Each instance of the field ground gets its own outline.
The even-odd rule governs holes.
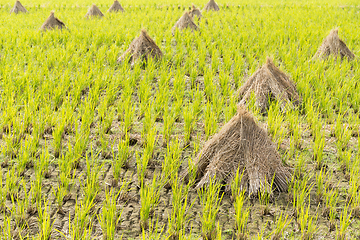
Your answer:
[[[215,239],[230,239],[246,235],[250,239],[274,239],[279,231],[284,239],[360,239],[360,205],[359,188],[360,166],[359,135],[360,77],[359,58],[349,62],[332,59],[324,61],[311,59],[330,30],[339,27],[339,36],[356,55],[360,56],[360,6],[354,1],[218,1],[220,12],[203,12],[203,19],[195,21],[200,28],[199,32],[183,31],[172,34],[172,27],[192,2],[202,8],[204,1],[146,1],[138,0],[122,3],[125,13],[113,14],[106,13],[111,1],[95,2],[105,15],[103,19],[86,20],[84,16],[92,1],[22,1],[29,14],[9,14],[13,2],[0,2],[0,234],[3,239],[140,239],[165,239],[178,233],[181,239],[199,239],[206,231]],[[237,229],[233,196],[225,194],[216,213],[216,200],[208,200],[210,210],[215,212],[215,218],[210,218],[210,227],[205,228],[206,212],[201,193],[180,184],[178,174],[187,168],[207,140],[236,113],[237,91],[251,74],[263,64],[268,56],[293,80],[302,99],[301,107],[282,113],[277,102],[272,103],[268,114],[262,116],[250,102],[248,108],[277,145],[284,162],[293,169],[294,176],[288,193],[274,193],[269,200],[246,199],[240,213],[249,213],[244,229]],[[149,62],[145,68],[140,65],[117,64],[116,60],[126,49],[144,27],[165,54],[160,62]],[[51,10],[55,10],[55,15],[66,24],[69,30],[40,32],[39,28],[49,15]]]

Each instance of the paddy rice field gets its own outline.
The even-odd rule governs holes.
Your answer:
[[[66,0],[62,1],[21,0],[28,14],[9,14],[15,1],[2,0],[0,7],[0,239],[291,239],[360,239],[360,143],[359,139],[360,113],[360,5],[357,1],[317,0],[312,1],[218,0],[220,11],[202,11],[203,18],[194,20],[200,30],[171,31],[174,24],[192,4],[201,9],[207,2],[198,0],[120,1],[125,11],[120,13],[106,13],[113,1]],[[272,101],[265,115],[256,106],[254,96],[247,105],[248,110],[274,143],[283,163],[291,169],[292,175],[287,192],[270,191],[251,198],[245,193],[224,193],[222,183],[214,182],[208,187],[197,190],[190,184],[182,181],[181,175],[185,170],[191,172],[204,144],[236,114],[240,88],[253,73],[266,62],[267,57],[293,81],[302,100],[299,106],[283,111],[277,101]],[[162,59],[149,61],[144,65],[139,61],[134,64],[117,63],[117,59],[140,33],[144,28],[163,53]],[[339,36],[356,56],[352,61],[331,57],[324,60],[312,59],[325,37],[335,28],[339,28]],[[68,28],[63,30],[39,31],[51,10]],[[93,2],[104,13],[105,17],[88,19],[84,17]]]

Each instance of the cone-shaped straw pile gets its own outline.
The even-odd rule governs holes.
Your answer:
[[[140,36],[132,41],[132,42],[129,47],[118,59],[118,63],[123,62],[129,55],[129,62],[133,65],[137,59],[140,59],[145,61],[146,62],[149,58],[160,59],[163,55],[161,50],[160,49],[147,33],[146,30],[141,30]]]
[[[44,31],[48,30],[57,29],[61,29],[66,28],[65,24],[54,16],[54,11],[51,11],[51,13],[49,17],[47,19],[43,24],[40,29]]]
[[[193,21],[188,12],[185,12],[181,18],[177,21],[173,28],[173,34],[175,30],[177,27],[180,31],[181,30],[188,28],[193,30],[197,30],[199,29],[198,27]]]
[[[200,19],[202,16],[202,15],[199,9],[198,9],[193,5],[192,4],[192,8],[189,12],[189,14],[192,18],[197,17]]]
[[[13,13],[18,14],[20,12],[26,13],[28,12],[24,6],[19,2],[21,1],[16,1],[16,2],[14,6],[11,10],[10,13]]]
[[[205,6],[203,10],[207,11],[211,10],[215,11],[219,11],[220,10],[216,2],[214,1],[216,0],[210,0]]]
[[[280,103],[281,109],[285,111],[287,106],[295,106],[299,105],[300,101],[299,95],[297,91],[295,86],[286,74],[279,70],[274,64],[270,58],[267,58],[266,64],[264,65],[253,74],[242,87],[239,92],[241,100],[239,105],[245,105],[248,101],[250,97],[252,92],[255,94],[256,100],[256,105],[263,113],[267,111],[269,106],[269,98],[271,100],[275,99]]]
[[[349,60],[351,60],[355,58],[355,56],[342,40],[339,38],[338,33],[338,29],[332,29],[330,33],[324,40],[322,44],[319,48],[314,57],[315,58],[327,59],[332,54],[336,59],[339,55],[341,59],[346,58]]]
[[[98,7],[94,4],[89,8],[89,9],[85,16],[86,18],[95,17],[101,17],[105,16],[103,14]]]
[[[124,10],[120,3],[116,0],[115,0],[113,4],[109,9],[108,12],[124,12]]]
[[[280,192],[285,192],[288,188],[288,183],[291,178],[291,174],[288,168],[283,166],[281,158],[276,149],[275,144],[271,142],[265,130],[258,126],[251,114],[245,110],[245,108],[239,107],[237,114],[226,124],[222,128],[219,132],[206,142],[204,147],[195,160],[195,165],[197,169],[196,176],[197,184],[196,188],[201,188],[207,185],[215,176],[217,181],[221,182],[226,184],[225,191],[230,191],[232,182],[238,170],[240,175],[243,174],[239,187],[250,195],[257,196],[258,191],[262,189],[269,189],[273,178],[274,178],[273,186]],[[185,175],[185,181],[189,177]]]

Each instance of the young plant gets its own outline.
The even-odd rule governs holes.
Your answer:
[[[172,209],[171,214],[168,219],[168,231],[170,239],[179,239],[185,235],[185,227],[189,219],[189,215],[186,214],[191,208],[194,202],[189,206],[187,200],[188,202],[188,194],[189,188],[183,185],[178,178],[176,172],[174,179],[172,182]]]
[[[210,102],[206,103],[204,110],[204,118],[205,116],[204,123],[204,127],[206,138],[207,139],[215,133],[217,129],[217,121],[216,114],[211,104],[209,103]]]
[[[38,235],[38,239],[43,240],[48,240],[51,238],[52,230],[53,223],[52,222],[49,211],[49,203],[47,202],[45,202],[43,206],[40,200],[38,203],[37,209],[38,215],[39,228],[40,230]]]
[[[115,233],[116,227],[121,219],[122,210],[118,211],[117,210],[116,205],[117,207],[117,199],[120,193],[120,191],[116,194],[114,193],[114,189],[109,190],[111,191],[107,190],[105,192],[105,199],[103,202],[102,210],[101,215],[98,215],[97,217],[99,221],[102,231],[104,240],[114,240],[115,238]]]
[[[129,138],[127,134],[126,134],[124,138],[125,139],[120,139],[118,143],[118,151],[116,155],[113,147],[113,164],[112,162],[113,175],[114,181],[118,182],[120,177],[121,169],[122,168],[127,168],[128,166],[128,159],[131,153],[130,150],[129,142]]]
[[[336,227],[336,231],[337,239],[342,240],[348,239],[346,237],[347,230],[351,223],[351,213],[348,212],[348,205],[346,205],[343,209],[340,215],[340,226],[338,227]]]
[[[303,206],[300,211],[298,219],[298,222],[301,234],[301,238],[304,240],[308,240],[313,239],[314,235],[318,228],[316,224],[318,217],[318,216],[316,213],[314,217],[313,214],[310,213],[310,205],[309,203],[307,207]]]
[[[292,219],[291,217],[288,221],[288,217],[290,216],[286,215],[285,218],[282,211],[281,214],[277,217],[276,218],[276,224],[275,228],[272,233],[271,231],[272,238],[270,239],[275,240],[279,240],[281,239],[286,228],[290,223],[291,223]]]
[[[221,201],[223,197],[223,193],[220,193],[221,187],[220,183],[216,183],[215,179],[210,179],[207,187],[199,190],[199,196],[200,202],[202,206],[201,223],[201,227],[202,235],[204,239],[214,239],[217,235],[216,221],[217,215],[220,209]]]
[[[180,145],[180,141],[176,139],[177,140],[172,140],[171,143],[167,149],[166,155],[164,156],[164,160],[162,164],[162,181],[168,183],[164,186],[171,186],[173,181],[179,181],[175,178],[177,177],[178,170],[181,164],[181,158],[180,160],[182,150]]]
[[[250,213],[250,211],[249,207],[245,207],[245,193],[246,192],[242,191],[235,196],[234,208],[235,206],[235,217],[236,237],[238,239],[247,239],[247,224]]]
[[[320,133],[315,135],[315,138],[313,148],[314,155],[313,158],[315,160],[316,164],[316,170],[318,170],[322,169],[324,165],[323,162],[323,151],[325,144],[325,139],[324,132],[322,132]]]
[[[6,189],[3,185],[3,172],[1,167],[0,170],[0,212],[2,212],[6,210],[6,204],[5,206],[6,200],[6,198],[7,194]]]
[[[141,229],[145,230],[148,229],[149,225],[149,218],[150,218],[159,202],[160,195],[160,191],[162,186],[161,180],[160,182],[158,178],[155,173],[151,184],[142,184],[140,188],[140,201],[141,205],[140,212],[140,225]]]
[[[100,190],[99,181],[100,172],[102,168],[102,165],[98,165],[95,161],[91,163],[88,157],[86,157],[86,166],[87,164],[86,171],[86,179],[85,183],[82,187],[82,188],[84,192],[84,196],[83,200],[86,205],[90,205],[92,203],[96,203],[98,194]]]
[[[273,185],[275,177],[275,173],[270,184],[271,185],[268,185],[264,184],[260,186],[260,190],[258,193],[259,201],[260,203],[263,207],[262,211],[262,215],[271,215],[270,211],[270,207],[269,204],[272,197],[273,191]],[[265,182],[267,182],[266,180],[265,178]]]
[[[184,140],[186,143],[190,141],[192,132],[195,124],[195,120],[194,111],[192,105],[188,104],[183,108],[184,126]]]

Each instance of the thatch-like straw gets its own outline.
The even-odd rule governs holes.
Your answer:
[[[26,13],[28,12],[24,6],[19,2],[21,1],[16,1],[16,2],[13,8],[11,9],[10,14],[13,13],[17,14],[21,12]]]
[[[194,6],[196,5],[192,5],[192,8],[189,12],[189,14],[192,18],[197,17],[200,19],[201,19],[202,15],[199,9]]]
[[[258,126],[251,114],[245,110],[245,108],[239,107],[236,115],[227,123],[222,128],[219,132],[206,142],[204,147],[195,160],[195,165],[197,168],[196,177],[197,183],[196,188],[201,188],[207,185],[212,178],[216,177],[216,180],[226,184],[225,191],[230,191],[232,182],[237,172],[243,174],[240,188],[245,191],[250,195],[257,196],[258,191],[267,188],[268,190],[274,177],[273,187],[282,192],[286,192],[288,188],[288,183],[291,178],[290,170],[282,165],[282,160],[276,149],[275,145],[269,138],[265,130]],[[185,173],[185,181],[189,176]]]
[[[129,47],[118,59],[118,63],[123,62],[129,55],[129,61],[132,65],[134,64],[136,60],[140,59],[145,61],[145,62],[150,58],[159,59],[163,56],[162,52],[151,37],[147,34],[146,30],[142,29],[139,37],[133,40]]]
[[[339,55],[341,59],[346,58],[349,60],[351,60],[355,58],[355,56],[342,40],[339,38],[338,33],[338,28],[331,30],[330,34],[325,38],[322,44],[319,48],[314,57],[315,58],[325,59],[332,55],[333,55],[336,59]]]
[[[214,1],[216,0],[211,0],[205,5],[203,10],[206,11],[212,10],[214,11],[218,11],[220,10],[216,2]]]
[[[182,30],[188,28],[194,30],[199,30],[199,27],[193,22],[192,18],[189,14],[188,12],[185,12],[181,18],[176,22],[173,28],[173,34],[176,28],[180,30]]]
[[[124,10],[120,3],[116,0],[115,0],[113,4],[109,9],[108,12],[124,12]]]
[[[266,64],[264,65],[253,74],[242,87],[239,92],[241,100],[239,105],[245,105],[248,101],[250,97],[252,92],[255,94],[256,100],[256,105],[263,113],[267,111],[269,106],[269,99],[276,99],[279,103],[283,111],[288,106],[295,106],[299,105],[300,101],[299,95],[295,86],[288,76],[275,66],[271,59],[267,58]]]
[[[66,28],[65,24],[57,18],[54,15],[54,11],[51,11],[51,13],[49,17],[47,19],[43,24],[40,29],[43,31],[57,29],[61,29]]]
[[[100,9],[94,4],[92,4],[92,5],[89,9],[85,16],[86,18],[95,17],[102,17],[104,16]]]

